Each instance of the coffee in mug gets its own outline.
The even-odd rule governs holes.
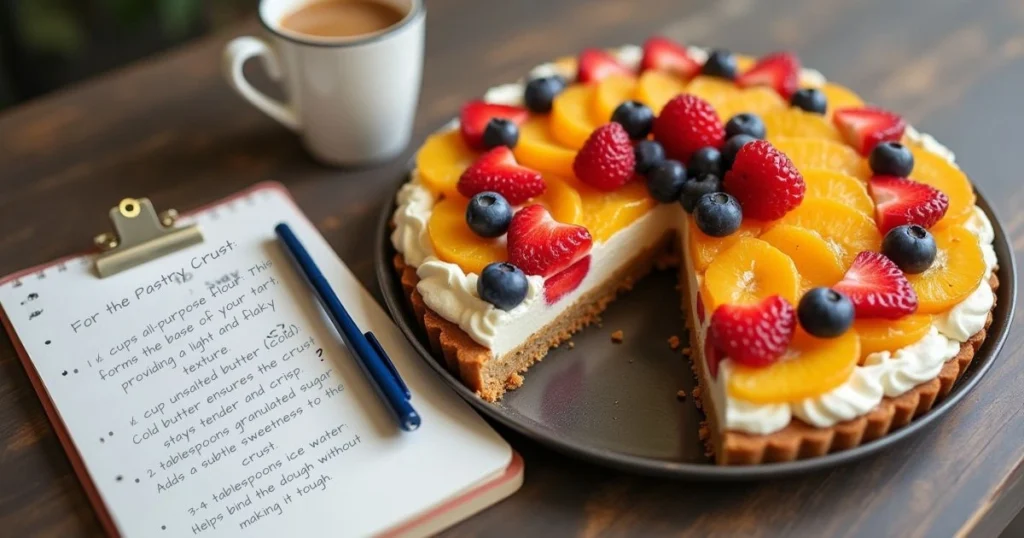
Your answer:
[[[281,26],[286,29],[311,36],[330,37],[352,37],[375,33],[386,29],[398,23],[406,15],[394,6],[385,2],[372,0],[327,0],[314,3],[299,9],[282,18]]]
[[[259,19],[267,33],[266,37],[243,36],[232,40],[224,50],[223,67],[227,82],[244,98],[261,111],[299,134],[307,150],[318,160],[327,164],[346,166],[381,162],[398,156],[409,145],[420,88],[423,59],[425,9],[423,0],[260,0]],[[246,80],[242,67],[249,58],[259,58],[272,79],[281,82],[286,98],[282,103],[259,91]]]

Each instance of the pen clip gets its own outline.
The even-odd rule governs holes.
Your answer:
[[[378,354],[384,364],[400,387],[407,400],[411,400],[411,393],[392,361],[376,337],[371,331],[364,332],[364,336]]]

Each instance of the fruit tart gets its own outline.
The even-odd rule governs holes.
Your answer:
[[[579,329],[595,321],[610,301],[661,262],[678,263],[685,324],[690,328],[691,365],[699,381],[699,401],[707,417],[706,443],[718,464],[757,464],[813,457],[859,445],[907,424],[947,394],[985,338],[997,287],[992,225],[975,203],[975,191],[947,148],[911,127],[897,113],[866,103],[850,89],[828,81],[787,51],[754,58],[651,38],[641,47],[593,50],[536,67],[523,82],[498,86],[463,106],[458,119],[430,136],[418,151],[411,177],[398,193],[391,237],[402,285],[434,348],[454,373],[483,399],[494,402],[523,383],[530,367]]]

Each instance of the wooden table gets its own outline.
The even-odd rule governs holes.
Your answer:
[[[1021,128],[1024,123],[1024,7],[1018,1],[924,0],[788,0],[756,3],[752,0],[571,1],[558,3],[429,0],[427,70],[416,130],[418,140],[455,113],[461,103],[496,83],[516,79],[540,61],[587,46],[638,42],[656,31],[693,43],[713,44],[756,54],[786,47],[873,102],[905,112],[907,119],[957,150],[958,160],[1001,213],[1016,248],[1024,245]],[[222,81],[219,70],[220,50],[230,35],[221,35],[4,113],[0,123],[0,275],[79,250],[108,225],[105,212],[123,196],[150,196],[159,207],[186,208],[213,200],[260,180],[280,180],[369,289],[378,294],[373,269],[371,227],[405,160],[372,169],[339,171],[314,164],[303,152],[294,136],[244,103]],[[720,535],[907,536],[996,535],[1024,505],[1024,349],[1024,331],[1012,333],[996,365],[967,398],[935,427],[886,454],[840,469],[770,483],[718,485],[683,483],[632,476],[566,458],[509,432],[509,439],[527,460],[527,482],[515,497],[450,530],[450,536],[553,536]],[[0,534],[8,536],[82,536],[99,534],[98,523],[6,337],[0,345]],[[231,34],[256,30],[252,22]]]

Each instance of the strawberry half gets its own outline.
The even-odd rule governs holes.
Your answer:
[[[715,348],[739,364],[752,367],[764,367],[773,364],[784,354],[793,336],[797,322],[796,309],[786,300],[777,294],[763,299],[760,303],[739,305],[725,304],[717,307],[712,315],[708,336]]]
[[[915,312],[918,306],[918,299],[914,290],[898,266],[886,256],[876,252],[866,251],[859,253],[841,281],[832,287],[836,291],[846,295],[854,304],[856,319],[871,318],[897,319]]]
[[[577,81],[581,83],[586,83],[597,82],[611,75],[634,75],[634,73],[618,62],[615,57],[605,51],[597,49],[585,49],[579,56],[577,60],[578,64]]]
[[[876,219],[879,230],[883,236],[894,227],[906,224],[915,224],[929,229],[944,216],[949,206],[949,199],[945,194],[929,185],[905,178],[890,176],[874,176],[869,181],[868,186],[869,192],[875,203]]]
[[[772,88],[781,96],[788,101],[799,87],[799,81],[801,65],[799,60],[794,54],[787,52],[777,52],[761,58],[748,70],[736,79],[736,84],[744,88],[756,86],[768,86]]]
[[[614,191],[632,179],[636,162],[634,150],[629,135],[621,124],[612,122],[600,127],[593,131],[575,157],[573,164],[573,170],[576,177],[583,182],[598,189],[606,191]]]
[[[590,232],[582,226],[560,223],[554,220],[546,209],[538,204],[533,204],[519,210],[513,217],[507,233],[508,260],[529,275],[551,276],[564,270],[588,255],[592,246],[592,238]]]
[[[553,304],[561,298],[574,290],[578,287],[589,270],[591,260],[591,256],[588,255],[562,271],[553,275],[545,280],[544,285],[544,293],[546,304]]]
[[[490,150],[482,155],[463,172],[457,184],[457,191],[468,199],[481,192],[490,191],[498,192],[512,205],[518,205],[545,192],[546,186],[541,173],[518,164],[511,150],[503,145]]]
[[[501,118],[507,119],[517,125],[522,125],[528,118],[529,112],[526,108],[490,103],[480,100],[474,100],[465,104],[460,113],[460,131],[465,141],[469,147],[478,150],[484,149],[483,134],[490,119]]]
[[[651,69],[671,72],[687,79],[691,78],[700,72],[702,65],[690,56],[686,48],[669,39],[659,36],[649,38],[644,44],[642,60],[640,66],[641,72]]]
[[[899,141],[903,136],[906,124],[901,116],[883,109],[874,106],[840,108],[833,113],[833,121],[847,142],[862,155],[867,156],[878,143],[888,141]]]

